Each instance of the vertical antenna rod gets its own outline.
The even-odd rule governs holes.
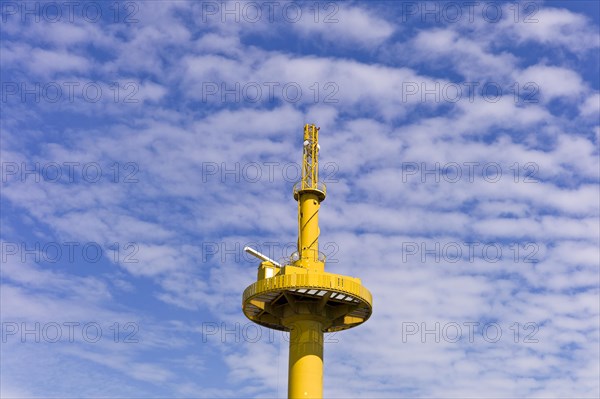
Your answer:
[[[320,207],[320,203],[326,198],[326,187],[318,178],[318,167],[319,163],[318,158],[320,147],[318,143],[318,137],[319,129],[315,125],[305,124],[304,131],[302,173],[301,179],[294,188],[294,197],[298,202],[298,224],[299,228],[298,243],[298,249],[299,259],[295,264],[301,267],[316,271],[324,271],[324,266],[323,257],[319,255],[319,247],[318,240],[320,233],[318,218],[318,214]]]

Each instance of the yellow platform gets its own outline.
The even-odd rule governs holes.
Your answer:
[[[321,273],[307,272],[297,267],[289,265],[282,268],[278,275],[269,278],[261,279],[247,287],[243,294],[243,312],[251,320],[266,327],[279,330],[289,331],[284,319],[294,316],[305,315],[322,318],[323,332],[329,332],[338,331],[354,327],[366,321],[372,313],[372,297],[370,292],[361,284],[360,279],[326,272]]]

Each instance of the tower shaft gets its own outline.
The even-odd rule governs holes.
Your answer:
[[[320,202],[315,194],[311,193],[302,193],[298,201],[299,213],[299,226],[298,251],[300,259],[298,265],[314,271],[324,271],[324,263],[319,261],[319,244],[318,240],[320,235],[320,231],[318,221],[319,216]]]
[[[299,228],[298,243],[299,260],[295,264],[314,272],[324,272],[324,263],[319,255],[319,216],[320,202],[325,199],[325,189],[323,184],[319,185],[318,172],[318,155],[320,147],[318,143],[318,128],[314,125],[306,124],[304,130],[302,177],[298,193],[294,195],[298,202],[298,224]],[[322,398],[323,384],[323,323],[311,312],[294,316],[290,324],[289,373],[288,398],[292,399],[303,398]]]
[[[300,319],[288,324],[290,331],[289,366],[288,399],[322,398],[323,386],[323,348],[324,336],[322,323],[316,320],[306,319]]]

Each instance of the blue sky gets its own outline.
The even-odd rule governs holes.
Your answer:
[[[241,313],[241,291],[255,280],[257,262],[241,252],[248,243],[276,259],[289,255],[296,238],[296,206],[291,194],[301,158],[302,129],[305,122],[320,125],[321,177],[328,184],[328,196],[321,209],[321,250],[328,255],[327,271],[359,277],[374,295],[374,316],[359,328],[326,336],[324,395],[331,398],[472,397],[596,397],[600,396],[599,211],[599,4],[591,1],[505,3],[433,2],[83,2],[74,4],[2,2],[1,45],[1,257],[1,392],[3,397],[133,397],[266,398],[287,396],[287,335],[254,327]]]

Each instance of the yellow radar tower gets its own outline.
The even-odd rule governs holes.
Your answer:
[[[307,123],[304,128],[302,179],[293,186],[293,197],[298,203],[298,241],[297,252],[280,264],[248,246],[244,250],[260,259],[257,281],[246,288],[243,294],[243,312],[253,322],[269,328],[290,332],[288,399],[309,398],[323,398],[323,333],[349,329],[366,321],[372,313],[372,296],[358,278],[325,272],[325,256],[319,249],[318,241],[320,233],[318,219],[320,204],[326,197],[326,185],[318,180],[318,157],[320,149],[318,142],[319,127]]]

